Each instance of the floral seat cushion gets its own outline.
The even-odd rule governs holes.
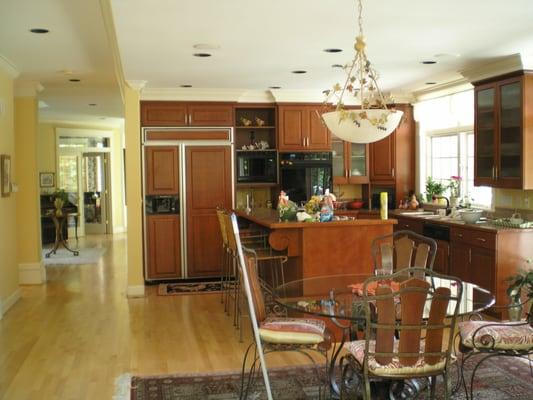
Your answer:
[[[485,321],[467,321],[459,324],[459,328],[462,344],[466,347],[472,348],[476,347],[481,348],[493,348],[497,350],[525,350],[533,348],[533,329],[529,324],[521,323],[504,323]]]
[[[317,344],[323,342],[326,328],[323,321],[316,319],[292,318],[268,318],[260,324],[259,330],[260,336],[263,341],[268,343],[287,344]]]
[[[424,358],[420,356],[415,365],[409,366],[405,366],[401,364],[398,358],[394,357],[390,363],[385,365],[380,364],[372,355],[368,359],[368,367],[370,372],[374,375],[389,376],[423,374],[430,372],[442,370],[444,368],[446,360],[444,358],[435,364],[431,365],[425,362]],[[348,342],[344,344],[344,348],[351,353],[360,365],[363,365],[365,353],[365,340],[358,340],[356,341]],[[370,352],[375,352],[375,341],[369,341],[369,348]],[[393,351],[396,352],[398,351],[399,340],[394,341]],[[421,347],[421,351],[424,352],[424,343],[422,340]]]

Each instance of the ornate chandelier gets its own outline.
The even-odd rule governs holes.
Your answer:
[[[395,130],[404,112],[387,108],[385,99],[377,83],[378,74],[367,57],[365,51],[366,45],[362,27],[362,1],[358,0],[358,19],[359,33],[354,44],[355,56],[352,62],[342,67],[348,76],[343,86],[337,82],[331,90],[323,91],[326,95],[325,104],[337,102],[335,111],[322,114],[322,119],[331,132],[338,137],[346,141],[356,143],[371,143],[383,139]],[[347,110],[343,102],[343,97],[352,95],[358,100],[361,108],[354,110]]]

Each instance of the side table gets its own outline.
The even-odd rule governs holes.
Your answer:
[[[63,245],[64,248],[70,252],[75,256],[79,256],[79,252],[77,250],[73,250],[69,248],[67,243],[64,239],[62,229],[64,224],[68,217],[68,214],[64,214],[60,216],[57,216],[55,211],[48,214],[54,223],[55,229],[55,241],[54,246],[44,257],[49,258],[51,254],[55,254],[60,245]]]

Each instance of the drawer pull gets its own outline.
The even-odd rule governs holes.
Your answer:
[[[456,235],[460,238],[464,237],[463,236],[463,234],[459,233]]]
[[[405,229],[406,228],[409,228],[411,226],[408,224],[404,224]]]
[[[477,238],[475,239],[482,242],[486,242],[486,239],[482,238]]]

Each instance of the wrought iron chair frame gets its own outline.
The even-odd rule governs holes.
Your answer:
[[[472,346],[465,345],[459,331],[456,335],[459,339],[459,350],[461,354],[459,366],[460,378],[460,382],[463,386],[467,399],[473,399],[473,387],[477,370],[486,360],[496,357],[513,357],[522,358],[528,361],[532,378],[533,376],[533,347],[533,343],[528,349],[508,349],[496,348],[496,339],[488,333],[483,331],[489,327],[510,327],[529,326],[533,327],[533,299],[529,298],[519,305],[529,305],[529,313],[526,313],[525,320],[519,321],[497,321],[482,325],[475,330],[472,334]],[[472,371],[469,389],[464,375],[464,365],[471,357],[481,356]],[[492,309],[500,309],[507,310],[515,306],[505,307],[492,306]],[[481,314],[475,314],[474,318],[482,318]]]
[[[253,382],[258,371],[258,362],[262,373],[268,399],[273,400],[267,366],[265,359],[265,355],[276,351],[286,351],[297,352],[305,355],[313,363],[318,375],[319,371],[315,361],[307,351],[313,351],[325,357],[326,377],[329,364],[329,359],[328,352],[330,345],[320,346],[327,343],[335,343],[333,336],[326,328],[325,336],[326,340],[321,343],[313,345],[307,344],[279,344],[269,343],[262,340],[259,333],[259,323],[248,271],[246,263],[248,259],[256,257],[254,250],[244,248],[241,244],[237,222],[236,215],[232,213],[231,218],[238,254],[238,267],[241,273],[243,288],[246,294],[248,308],[254,340],[249,346],[246,351],[243,360],[241,372],[241,392],[240,399],[247,399],[249,389]],[[246,386],[245,379],[246,364],[252,348],[254,353]],[[255,266],[257,269],[257,258],[254,259]]]
[[[363,392],[363,399],[371,399],[370,382],[375,381],[390,380],[395,381],[413,379],[407,382],[402,396],[411,395],[417,396],[423,386],[413,378],[428,378],[430,382],[430,397],[434,397],[437,376],[442,375],[445,383],[445,397],[449,398],[451,392],[449,374],[452,364],[452,355],[454,339],[454,335],[463,285],[461,279],[436,273],[425,268],[412,267],[400,270],[392,274],[368,278],[364,283],[362,301],[364,305],[366,322],[365,327],[365,351],[362,365],[350,352],[340,359],[340,367],[342,374],[341,399],[345,396],[350,388],[346,386],[353,386]],[[446,300],[448,305],[454,301],[453,313],[445,314],[441,323],[430,323],[423,318],[416,324],[402,325],[402,321],[396,317],[394,323],[376,322],[375,317],[376,301],[398,297],[403,293],[415,293],[417,292],[426,293],[426,299]],[[441,329],[448,332],[447,346],[445,350],[437,351],[426,352],[426,348],[417,353],[403,352],[393,349],[389,352],[370,351],[370,343],[377,333],[377,329],[385,329],[398,332],[413,330],[420,330],[419,341],[424,340],[422,331]],[[445,360],[442,368],[421,373],[410,372],[403,374],[373,374],[368,365],[369,357],[389,357],[393,358],[414,357],[440,357]],[[368,295],[368,285],[374,282],[411,278],[420,279],[420,276],[429,277],[431,281],[427,289],[412,287],[405,287],[396,292],[385,294]],[[433,278],[444,278],[454,281],[457,289],[457,294],[448,294],[436,293]],[[394,398],[395,385],[390,385],[388,397]],[[395,303],[396,308],[399,303]]]

